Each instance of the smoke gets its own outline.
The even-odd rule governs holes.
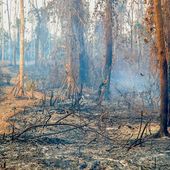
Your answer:
[[[158,88],[158,81],[156,75],[151,75],[149,69],[145,68],[136,68],[138,67],[137,64],[132,64],[122,60],[116,60],[114,64],[112,69],[111,86],[111,91],[113,94],[117,93],[117,89],[121,91],[123,93],[134,92],[139,93],[157,89]],[[159,90],[158,89],[155,93],[159,94]]]

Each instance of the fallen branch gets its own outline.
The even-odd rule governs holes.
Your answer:
[[[80,125],[65,123],[49,123],[51,124],[46,124],[44,127],[44,124],[34,125],[27,128],[20,133],[18,135],[14,136],[14,140],[17,140],[20,136],[29,131],[34,129],[47,127],[56,126],[70,126],[78,128],[79,126]]]
[[[67,125],[76,127],[74,126],[76,125],[64,123],[59,123],[66,118],[74,113],[75,112],[72,112],[64,116],[58,120],[54,123],[44,124],[34,125],[27,128],[20,133],[21,134],[16,135],[13,139],[15,140],[19,138],[20,136],[29,131],[33,129],[41,128],[42,126],[42,128],[52,126]]]
[[[145,142],[146,142],[146,139],[145,141],[146,137],[149,137],[147,136],[143,137],[145,131],[147,127],[151,120],[147,122],[146,123],[143,129],[141,135],[140,133],[140,137],[137,137],[132,144],[128,147],[128,151],[134,147],[141,145],[140,146]]]
[[[72,128],[67,129],[62,131],[51,133],[43,134],[38,136],[34,136],[34,137],[27,139],[30,140],[34,140],[32,139],[37,140],[35,139],[40,138],[48,136],[56,135],[61,134],[72,131],[78,129],[80,129],[88,125],[90,123],[86,123],[88,124],[78,125]]]

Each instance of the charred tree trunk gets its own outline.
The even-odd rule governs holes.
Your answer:
[[[79,71],[78,68],[77,53],[76,49],[77,43],[76,45],[75,41],[76,43],[75,34],[73,30],[74,29],[73,16],[72,6],[73,7],[72,1],[68,1],[67,8],[68,6],[68,18],[67,22],[66,37],[66,49],[68,60],[66,66],[66,82],[65,82],[67,87],[66,88],[66,97],[70,98],[74,98],[74,94],[77,93],[76,87],[77,85],[77,79]]]
[[[80,61],[80,67],[79,65],[80,69],[79,70],[80,84],[82,85],[86,84],[84,85],[89,85],[90,82],[89,77],[89,65],[88,56],[86,52],[85,45],[84,34],[83,27],[81,30],[81,27],[79,33],[80,51],[80,55],[79,53]]]
[[[106,8],[105,25],[105,33],[106,47],[106,51],[104,71],[104,81],[106,82],[105,93],[105,98],[108,99],[110,98],[110,80],[111,76],[112,62],[112,4],[111,0],[107,0]]]
[[[167,70],[168,70],[167,66],[167,62],[166,55],[164,35],[163,24],[163,19],[161,5],[161,1],[159,0],[154,0],[154,9],[155,17],[156,35],[156,41],[157,45],[160,68],[160,126],[159,135],[160,137],[169,135],[168,134],[167,126],[168,112],[168,77]]]
[[[168,92],[169,100],[170,98],[170,2],[169,0],[165,0],[163,1],[164,15],[164,19],[165,33],[166,49],[166,51],[168,63],[169,66],[168,67]],[[170,125],[170,99],[169,101],[169,111],[168,122],[169,127]]]
[[[88,56],[86,51],[85,38],[85,23],[82,22],[86,22],[84,20],[85,11],[82,0],[78,0],[72,5],[74,5],[77,12],[76,15],[73,16],[73,31],[75,35],[75,39],[76,38],[78,43],[77,46],[79,46],[79,49],[77,48],[79,55],[79,81],[81,85],[89,85],[89,71]]]
[[[167,6],[167,15],[166,19],[167,17],[166,23],[167,21],[167,50],[168,64],[169,65],[168,68],[168,86],[169,84],[168,88],[169,100],[169,110],[168,123],[170,127],[170,1],[168,0],[166,0],[167,4],[166,8]]]

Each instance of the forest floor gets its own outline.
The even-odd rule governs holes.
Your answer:
[[[118,103],[118,96],[109,102],[103,102],[101,106],[96,105],[95,101],[89,98],[84,98],[81,104],[78,108],[72,105],[70,100],[59,102],[54,106],[50,106],[50,96],[47,91],[46,99],[43,99],[43,93],[38,91],[33,99],[28,97],[16,98],[12,97],[10,93],[13,87],[17,74],[17,69],[12,67],[4,67],[0,70],[5,74],[9,74],[12,79],[10,84],[6,83],[0,85],[0,91],[0,169],[18,169],[29,170],[40,169],[75,170],[79,169],[94,170],[128,170],[151,169],[166,170],[170,169],[170,138],[156,139],[150,136],[159,130],[159,114],[156,109],[150,110],[133,107],[130,108],[123,102]]]

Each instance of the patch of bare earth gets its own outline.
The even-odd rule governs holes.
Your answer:
[[[103,104],[103,106],[94,108],[95,103],[92,101],[84,99],[84,104],[78,109],[71,106],[70,101],[58,103],[54,106],[50,106],[48,98],[43,105],[41,101],[41,97],[37,99],[19,98],[12,98],[8,95],[11,90],[12,86],[6,86],[1,89],[3,93],[0,104],[0,135],[0,169],[14,169],[32,170],[36,169],[63,170],[76,170],[81,169],[90,170],[137,170],[141,169],[162,170],[166,170],[170,169],[170,138],[165,138],[159,139],[149,138],[150,135],[158,131],[159,128],[158,121],[159,114],[154,112],[149,112],[143,115],[141,124],[141,116],[140,112],[134,112],[134,110],[128,110],[125,105],[119,106],[115,102]]]

